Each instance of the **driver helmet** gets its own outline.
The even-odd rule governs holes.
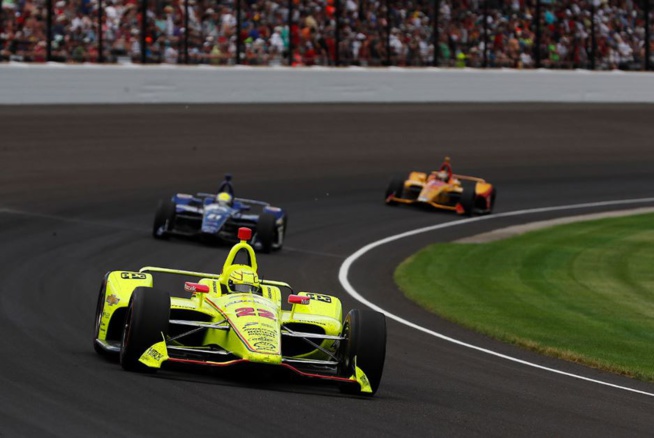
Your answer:
[[[229,193],[225,192],[220,192],[216,197],[216,201],[219,205],[224,206],[231,207],[233,203],[233,198]]]
[[[251,267],[243,265],[232,271],[229,275],[227,283],[227,288],[230,293],[261,293],[261,288],[259,278],[256,272]]]

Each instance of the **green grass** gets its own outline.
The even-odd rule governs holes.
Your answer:
[[[403,262],[395,272],[395,280],[407,297],[440,316],[498,339],[553,356],[645,380],[654,381],[654,213],[568,224],[532,232],[505,240],[481,244],[438,244],[430,246]]]

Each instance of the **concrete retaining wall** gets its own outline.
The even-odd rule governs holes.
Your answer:
[[[613,102],[654,103],[654,73],[621,72],[488,70],[427,68],[423,69],[307,68],[292,69],[286,68],[224,67],[65,65],[56,64],[40,65],[12,63],[0,65],[0,104],[165,103],[246,103],[429,102]]]

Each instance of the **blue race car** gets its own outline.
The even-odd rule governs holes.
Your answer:
[[[237,231],[241,227],[247,227],[255,230],[252,240],[255,249],[265,253],[282,248],[287,226],[287,215],[282,209],[261,201],[237,198],[228,192],[221,192],[217,194],[201,193],[194,195],[179,193],[160,202],[156,212],[153,227],[153,236],[157,239],[167,239],[171,236],[180,236],[200,239],[208,242],[227,243],[238,243]]]

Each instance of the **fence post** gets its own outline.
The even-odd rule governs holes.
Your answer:
[[[645,23],[645,61],[644,65],[645,71],[650,71],[650,62],[651,50],[650,46],[651,44],[650,37],[651,39],[650,30],[650,25],[651,27],[650,18],[650,0],[644,0],[645,4],[644,3]]]
[[[184,15],[185,13],[184,24],[185,29],[184,36],[184,63],[189,65],[188,43],[189,45],[189,0],[184,0]]]
[[[596,0],[591,0],[591,70],[595,70],[596,66],[596,45],[595,24]]]
[[[104,48],[102,24],[103,18],[103,5],[102,0],[98,0],[98,63],[104,63]]]
[[[146,42],[147,20],[147,0],[142,0],[141,3],[142,14],[141,15],[141,33],[140,37],[141,41],[141,64],[147,64],[147,58],[146,54],[147,48]]]
[[[438,25],[440,17],[439,16],[440,4],[440,0],[434,0],[434,8],[433,19],[432,28],[433,26],[432,35],[433,45],[434,49],[433,58],[433,67],[439,67],[440,44],[439,39],[440,41],[439,29]]]
[[[340,65],[340,19],[341,9],[340,0],[334,0],[335,4],[335,57],[334,61],[336,67]]]
[[[535,53],[534,51],[535,59],[535,68],[541,68],[541,0],[536,0],[536,5],[535,28],[536,31],[535,36]]]
[[[293,0],[288,0],[289,4],[288,8],[289,10],[287,23],[288,29],[289,46],[288,55],[288,65],[290,68],[293,64],[293,48],[292,33],[293,11]]]
[[[237,22],[236,27],[236,54],[235,65],[240,65],[241,61],[241,43],[242,23],[241,0],[235,0],[236,6],[236,18]]]
[[[391,25],[390,2],[390,0],[386,0],[386,57],[386,65],[389,66],[391,65],[390,41]]]
[[[483,18],[484,22],[483,25],[483,38],[484,42],[483,59],[483,68],[488,68],[488,0],[484,0],[483,14]]]
[[[46,61],[52,61],[52,17],[53,11],[52,4],[52,0],[47,0],[46,5],[47,9],[46,28],[46,36],[47,40],[46,51]]]

